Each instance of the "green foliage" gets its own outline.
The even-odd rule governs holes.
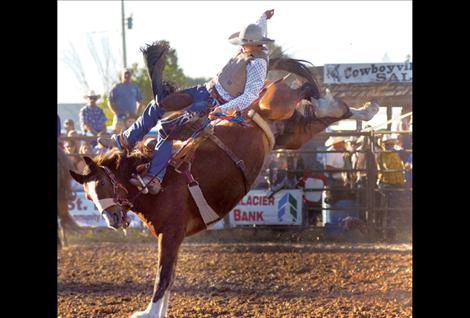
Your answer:
[[[132,74],[133,74],[132,78],[132,82],[138,85],[141,91],[143,99],[141,107],[137,111],[137,115],[141,115],[146,105],[153,99],[153,95],[147,70],[144,68],[139,68],[137,63],[134,63],[131,68]]]
[[[172,82],[179,88],[184,86],[186,78],[182,69],[178,64],[178,58],[175,49],[170,49],[167,56],[167,60],[163,72],[163,78],[168,81]]]
[[[103,109],[104,112],[106,116],[107,120],[105,124],[107,125],[105,126],[111,126],[112,124],[113,119],[114,115],[107,105],[108,101],[108,97],[105,93],[105,95],[103,95],[102,100],[101,102],[97,103],[99,108]]]

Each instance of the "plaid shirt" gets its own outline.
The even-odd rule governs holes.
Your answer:
[[[105,127],[105,123],[107,120],[103,110],[97,106],[94,108],[88,105],[87,105],[80,109],[79,115],[80,125],[83,132],[87,129],[83,126],[85,124],[98,131],[102,131]]]
[[[256,58],[249,61],[246,67],[246,71],[247,77],[243,94],[235,98],[225,91],[218,81],[216,81],[215,88],[222,98],[228,102],[220,106],[221,110],[224,112],[235,110],[236,111],[241,111],[250,106],[253,101],[257,98],[263,86],[267,73],[267,64],[265,60],[260,58]],[[264,34],[266,34],[266,15],[264,14],[257,20],[256,24],[262,28]]]

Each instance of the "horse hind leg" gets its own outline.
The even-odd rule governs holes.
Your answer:
[[[170,290],[174,281],[176,263],[179,247],[184,237],[184,232],[177,235],[162,234],[158,235],[159,251],[158,271],[153,296],[151,301],[146,310],[134,313],[130,318],[163,318],[166,316],[169,304]]]

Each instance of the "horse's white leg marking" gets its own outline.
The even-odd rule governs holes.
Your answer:
[[[352,114],[354,114],[349,118],[352,119],[360,120],[364,121],[368,121],[371,119],[378,113],[380,105],[378,103],[374,102],[369,102],[362,107],[358,109],[350,108]]]
[[[130,318],[158,318],[165,317],[160,315],[161,310],[165,300],[165,293],[164,297],[163,297],[156,302],[151,302],[148,306],[145,311],[142,311],[134,313]]]
[[[170,292],[168,289],[164,294],[163,298],[163,302],[161,310],[160,315],[161,318],[165,318],[167,314],[168,308],[169,306]]]

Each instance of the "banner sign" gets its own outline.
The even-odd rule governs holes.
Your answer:
[[[324,83],[329,84],[367,83],[374,83],[387,81],[396,82],[412,82],[412,62],[406,63],[385,63],[363,64],[324,64]]]
[[[254,224],[265,225],[301,225],[302,221],[302,190],[293,189],[295,190],[283,190],[276,193],[273,197],[269,198],[270,191],[264,190],[251,190],[238,204],[235,208],[230,211],[229,218],[231,225],[250,225]]]
[[[107,227],[106,221],[101,214],[97,209],[92,201],[87,199],[84,192],[74,192],[74,200],[70,201],[68,206],[70,215],[72,216],[79,226],[90,227]],[[143,225],[138,216],[130,211],[129,210],[128,215],[131,219],[130,227],[142,227]]]

